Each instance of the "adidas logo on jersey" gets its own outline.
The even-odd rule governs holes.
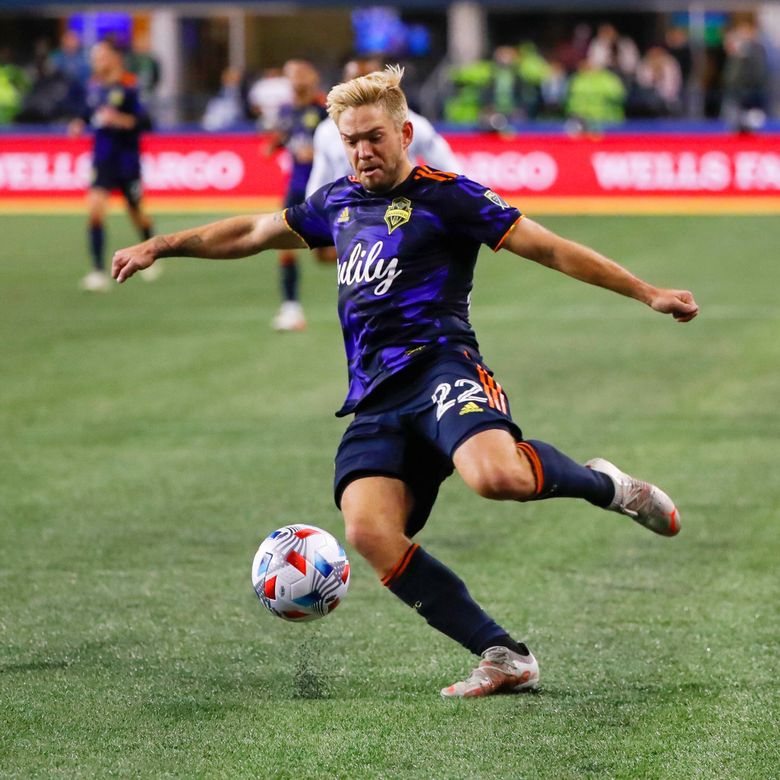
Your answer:
[[[337,224],[342,224],[348,222],[350,217],[349,212],[349,208],[345,207],[340,213],[337,219]]]
[[[468,402],[460,409],[459,414],[461,416],[469,413],[478,412],[482,412],[485,410],[473,402]]]

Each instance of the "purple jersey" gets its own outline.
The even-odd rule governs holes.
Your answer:
[[[508,232],[521,217],[519,210],[509,206],[491,190],[463,176],[418,166],[402,184],[387,193],[371,194],[350,176],[324,186],[303,203],[284,211],[287,223],[311,248],[336,244],[338,256],[339,313],[349,370],[349,391],[339,416],[353,412],[381,383],[424,355],[461,346],[479,349],[469,318],[469,297],[472,287],[474,268],[481,243],[497,250]]]
[[[280,110],[276,128],[281,135],[284,145],[290,153],[292,158],[292,166],[289,189],[301,193],[301,200],[304,195],[307,183],[312,167],[312,162],[298,162],[297,157],[297,151],[307,149],[313,153],[313,137],[317,126],[328,115],[322,101],[318,99],[311,103],[303,106],[284,105]]]
[[[93,165],[97,168],[110,168],[115,176],[127,179],[137,179],[140,175],[140,136],[142,128],[148,120],[146,112],[140,101],[133,76],[127,73],[119,83],[103,84],[97,81],[89,82],[87,96],[87,111],[84,118],[94,127]],[[105,107],[112,107],[122,113],[136,117],[136,126],[130,130],[100,125],[98,111]]]

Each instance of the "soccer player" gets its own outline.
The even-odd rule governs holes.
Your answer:
[[[284,206],[288,208],[303,202],[306,196],[306,187],[312,168],[314,154],[313,138],[316,128],[327,115],[323,98],[319,90],[319,75],[312,64],[304,60],[290,60],[284,65],[283,73],[290,83],[293,94],[293,103],[281,107],[270,149],[286,147],[292,159],[292,168]],[[273,329],[281,331],[300,331],[305,329],[306,323],[299,297],[299,272],[296,253],[288,249],[279,253],[281,282],[282,304],[272,323]]]
[[[484,362],[468,317],[473,272],[480,245],[506,249],[579,280],[631,297],[684,323],[694,318],[699,310],[690,291],[654,287],[595,251],[554,234],[521,214],[490,190],[462,176],[411,164],[406,152],[414,136],[400,84],[402,71],[394,67],[334,87],[328,95],[328,112],[337,124],[355,173],[321,189],[303,203],[273,215],[238,217],[154,239],[114,253],[112,274],[120,283],[161,257],[238,258],[271,248],[335,245],[338,251],[339,310],[349,368],[349,390],[339,415],[354,414],[336,455],[335,498],[343,513],[347,539],[370,564],[387,587],[434,627],[482,658],[469,677],[443,689],[444,697],[470,697],[535,688],[539,677],[538,664],[528,647],[499,625],[473,600],[461,578],[411,540],[426,522],[441,483],[455,468],[469,487],[487,499],[529,501],[571,496],[630,517],[655,533],[671,537],[680,530],[680,514],[671,499],[657,487],[630,476],[600,457],[580,466],[547,442],[525,438],[511,417],[505,390]]]
[[[82,289],[95,292],[106,291],[109,286],[109,278],[104,269],[104,224],[111,191],[119,190],[125,199],[129,216],[142,238],[149,239],[152,234],[152,222],[141,206],[140,134],[148,125],[148,117],[139,99],[134,76],[125,72],[122,53],[112,41],[105,40],[96,44],[91,50],[92,78],[88,84],[87,104],[84,116],[71,122],[69,128],[71,135],[82,135],[88,123],[92,127],[94,136],[93,145],[92,178],[88,193],[89,244],[93,269],[81,282]],[[146,272],[145,279],[150,280],[157,275]]]

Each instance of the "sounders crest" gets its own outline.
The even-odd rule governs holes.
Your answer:
[[[388,234],[390,234],[398,227],[405,224],[409,221],[413,210],[411,201],[407,198],[403,197],[393,198],[393,200],[385,212],[384,219],[388,227]]]

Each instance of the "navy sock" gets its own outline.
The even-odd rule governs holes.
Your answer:
[[[606,474],[587,468],[577,463],[549,444],[536,440],[518,442],[518,449],[530,460],[537,484],[537,499],[560,497],[582,498],[600,507],[607,507],[614,498],[614,484]]]
[[[281,272],[281,283],[283,300],[288,301],[294,301],[298,300],[298,268],[296,260],[283,262],[280,268]]]
[[[470,595],[463,581],[453,572],[426,552],[416,544],[412,544],[393,569],[382,581],[390,591],[415,610],[433,627],[479,656],[487,647],[512,641],[505,630],[483,611]]]
[[[141,235],[144,240],[147,240],[152,237],[153,233],[152,225],[141,229],[140,232]]]
[[[90,225],[89,232],[89,242],[93,265],[95,269],[103,271],[104,267],[104,259],[103,255],[104,247],[104,229],[102,225]]]

